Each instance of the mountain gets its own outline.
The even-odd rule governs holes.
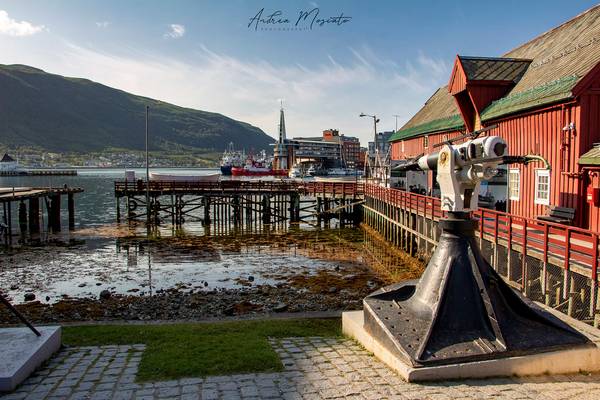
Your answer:
[[[268,149],[274,140],[260,129],[245,122],[237,121],[220,114],[176,106],[165,102],[135,95],[85,79],[66,77],[47,73],[39,69],[23,65],[0,65],[0,145],[37,147],[56,152],[90,152],[113,148],[140,150],[145,149],[145,106],[150,105],[149,137],[151,150],[194,150],[221,151],[232,141],[237,148],[255,149]]]

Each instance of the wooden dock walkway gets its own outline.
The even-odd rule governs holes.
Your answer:
[[[61,220],[60,213],[62,196],[67,196],[68,223],[69,230],[73,230],[75,225],[75,205],[74,194],[83,192],[83,189],[64,186],[55,188],[51,187],[0,187],[0,202],[3,212],[0,224],[0,233],[4,238],[6,243],[10,245],[14,233],[13,228],[13,209],[17,209],[19,231],[21,235],[30,234],[38,234],[41,230],[42,212],[45,204],[47,215],[48,230],[52,232],[59,232],[61,228]],[[43,200],[42,204],[39,199]]]
[[[130,181],[121,180],[114,183],[114,190],[117,208],[117,221],[121,221],[121,199],[125,199],[126,219],[130,221],[148,219],[151,224],[158,224],[170,220],[174,226],[183,224],[186,220],[201,221],[206,225],[213,222],[238,224],[256,221],[266,224],[288,220],[296,222],[314,217],[319,224],[323,221],[327,222],[332,218],[338,218],[341,224],[358,222],[357,215],[362,213],[359,200],[363,197],[363,184],[356,182],[319,182],[281,179],[277,180],[226,180],[214,182],[150,181],[148,186],[144,180]],[[145,202],[147,193],[150,203]]]

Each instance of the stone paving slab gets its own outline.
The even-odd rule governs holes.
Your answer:
[[[282,399],[286,400],[305,399],[424,399],[437,400],[460,399],[600,399],[600,375],[581,374],[522,378],[504,378],[408,384],[352,340],[312,337],[300,338],[270,339],[270,344],[279,356],[284,367],[284,372],[229,375],[182,379],[170,381],[136,383],[135,378],[145,345],[87,347],[65,348],[13,392],[0,396],[0,400],[41,399],[121,400],[140,399]]]

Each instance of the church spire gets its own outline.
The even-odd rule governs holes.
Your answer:
[[[279,143],[282,144],[285,142],[286,138],[285,120],[284,117],[283,101],[281,100],[280,118],[279,129]]]

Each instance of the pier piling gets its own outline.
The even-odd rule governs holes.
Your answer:
[[[7,205],[7,206],[5,210],[5,219],[7,227],[7,231],[8,243],[12,243],[12,219],[11,202],[9,202],[5,204]]]
[[[151,224],[157,225],[161,222],[170,221],[174,225],[183,224],[184,217],[194,221],[202,221],[205,227],[214,222],[219,230],[228,226],[258,224],[255,226],[275,224],[286,220],[292,223],[308,221],[313,225],[316,218],[317,225],[337,218],[341,227],[354,222],[360,222],[360,207],[355,206],[363,200],[354,201],[362,197],[362,184],[352,183],[336,183],[269,181],[222,181],[220,182],[151,182],[149,190],[153,201]],[[115,186],[115,196],[127,198],[128,221],[143,221],[143,215],[133,211],[144,206],[145,183],[132,184],[126,181],[116,181]],[[161,206],[160,200],[171,198],[170,204]]]
[[[47,228],[49,232],[60,232],[61,228],[61,197],[66,194],[68,198],[68,213],[69,229],[73,229],[75,224],[74,217],[75,202],[74,194],[84,191],[79,188],[70,188],[65,186],[57,188],[10,188],[0,191],[0,201],[4,210],[2,229],[0,229],[0,234],[4,235],[6,244],[10,244],[12,240],[12,204],[15,203],[17,220],[21,237],[20,241],[27,240],[28,236],[33,237],[41,232],[42,225],[44,216],[40,206],[40,200],[46,204],[47,222]]]
[[[70,231],[73,231],[75,228],[75,206],[73,193],[68,193],[67,197],[68,205],[68,226]]]
[[[120,223],[121,221],[120,204],[120,198],[116,198],[116,215],[117,223]]]
[[[18,215],[19,224],[21,235],[26,235],[27,231],[28,224],[27,223],[27,208],[24,201],[22,200],[19,202]]]
[[[60,199],[60,195],[52,195],[48,198],[50,199],[48,213],[49,213],[48,218],[50,229],[53,232],[61,232],[60,207],[61,202]]]
[[[29,208],[29,234],[36,234],[40,232],[40,205],[38,197],[33,197],[28,200]]]

